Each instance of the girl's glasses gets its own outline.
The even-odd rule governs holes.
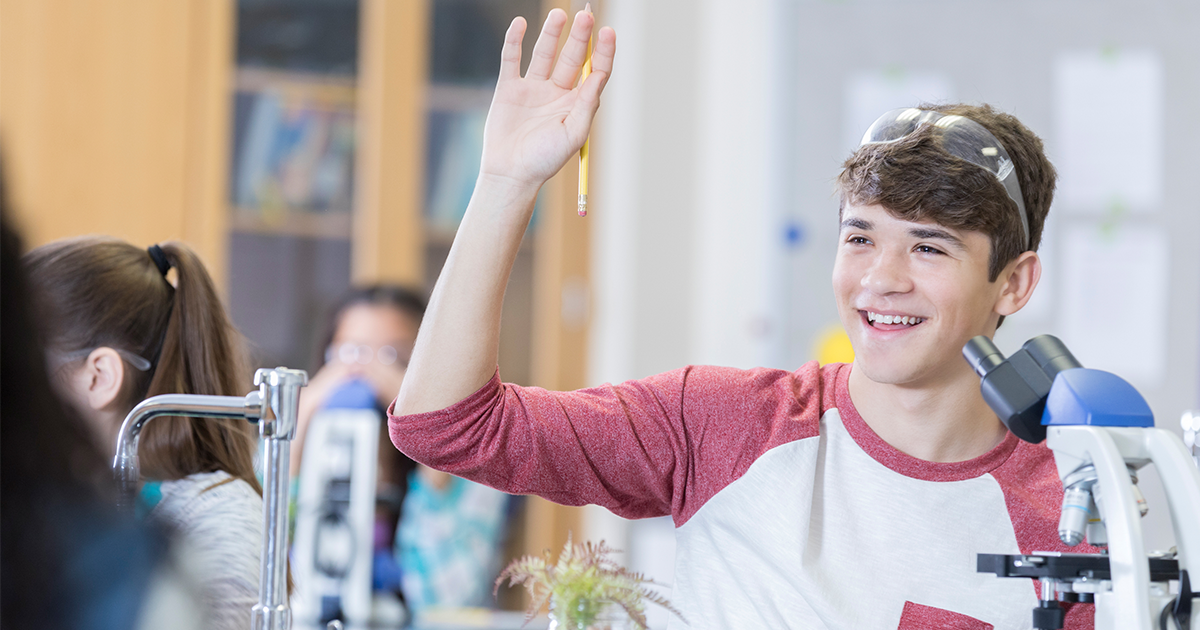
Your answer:
[[[57,369],[69,363],[79,360],[88,356],[99,347],[104,347],[100,346],[65,353],[47,352],[48,360],[53,369]],[[117,348],[111,348],[135,369],[146,372],[153,368],[150,361],[132,352]]]
[[[393,346],[387,345],[376,347],[364,344],[343,343],[341,344],[332,344],[326,349],[325,360],[328,363],[335,361],[348,364],[368,365],[374,361],[387,366],[396,364],[399,358],[398,352]]]

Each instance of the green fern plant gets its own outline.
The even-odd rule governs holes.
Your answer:
[[[682,619],[682,615],[664,597],[646,587],[656,583],[639,573],[630,572],[609,557],[613,550],[603,542],[576,544],[569,538],[556,562],[552,560],[549,549],[541,556],[527,556],[516,559],[503,570],[495,582],[494,595],[506,578],[511,587],[522,583],[530,593],[532,601],[526,613],[526,624],[548,601],[566,628],[573,630],[593,627],[605,605],[612,604],[621,607],[637,630],[646,630],[645,601],[662,606]]]

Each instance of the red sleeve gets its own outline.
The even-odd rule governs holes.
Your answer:
[[[432,467],[514,494],[535,494],[564,505],[598,504],[627,519],[673,514],[677,526],[688,520],[708,499],[746,471],[757,457],[773,446],[816,435],[822,406],[820,370],[814,361],[795,372],[691,366],[645,379],[570,392],[556,392],[501,383],[498,374],[471,396],[443,410],[407,416],[388,415],[392,442],[409,457]]]

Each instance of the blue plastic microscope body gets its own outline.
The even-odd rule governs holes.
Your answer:
[[[1100,370],[1084,368],[1074,368],[1061,371],[1056,375],[1047,399],[1041,424],[1050,426],[1073,425],[1084,425],[1118,427],[1154,427],[1153,414],[1145,400],[1133,386],[1117,375]]]
[[[375,409],[377,404],[374,390],[369,383],[361,379],[353,379],[343,384],[331,393],[323,408],[328,409]]]

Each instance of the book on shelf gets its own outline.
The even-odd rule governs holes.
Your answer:
[[[350,212],[353,202],[355,135],[355,94],[352,80],[291,73],[244,69],[239,71],[235,99],[234,157],[231,178],[231,203],[242,212],[256,211],[267,217],[299,212],[304,213]]]
[[[428,136],[430,158],[428,164],[426,196],[426,219],[432,228],[453,229],[459,224],[469,201],[478,175],[483,143],[483,131],[487,110],[443,111],[434,110],[429,113]]]

